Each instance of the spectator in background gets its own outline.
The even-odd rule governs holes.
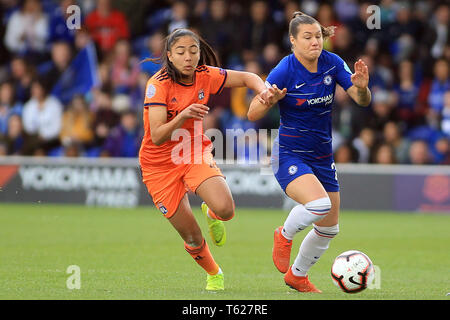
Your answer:
[[[59,146],[59,135],[61,128],[61,123],[63,107],[58,99],[48,94],[48,89],[42,81],[38,80],[33,80],[31,88],[31,99],[25,103],[23,110],[23,121],[25,132],[29,135],[33,135],[36,142],[36,151],[40,154],[44,154]]]
[[[447,136],[441,136],[441,137],[437,139],[434,143],[431,148],[431,152],[433,155],[434,163],[437,164],[443,164],[447,163],[450,158],[450,138]]]
[[[73,45],[75,40],[76,29],[69,29],[67,26],[67,20],[71,14],[71,12],[67,13],[67,8],[77,3],[73,0],[62,0],[59,5],[51,14],[49,18],[49,43],[60,42],[67,42]]]
[[[231,109],[232,117],[236,117],[242,119],[247,119],[247,114],[250,103],[255,95],[256,94],[246,87],[237,87],[231,89]],[[257,61],[253,60],[246,63],[245,67],[245,71],[254,73],[260,76],[264,81],[267,75],[262,75],[261,68]]]
[[[94,98],[93,105],[90,110],[95,110],[94,122],[93,126],[94,130],[94,138],[92,142],[89,146],[86,155],[89,157],[96,157],[102,155],[103,147],[107,137],[110,133],[111,128],[115,127],[119,123],[120,117],[116,112],[112,110],[112,100],[111,96],[108,91],[102,90],[94,92]]]
[[[398,163],[408,163],[408,152],[410,145],[409,139],[403,136],[401,130],[396,122],[391,121],[385,124],[383,131],[383,137],[384,143],[389,145],[393,148],[396,159]]]
[[[132,111],[125,111],[121,116],[120,125],[112,129],[105,142],[104,148],[103,149],[104,155],[115,157],[137,157],[140,147],[143,134],[138,125],[136,114]]]
[[[358,106],[340,86],[337,86],[335,92],[335,105],[332,111],[332,117],[333,129],[338,133],[346,140],[352,140],[357,132],[361,131],[365,122],[366,122],[366,118],[369,114],[369,110],[366,108],[362,108]]]
[[[430,106],[429,115],[431,123],[430,123],[434,128],[438,127],[438,123],[440,122],[440,118],[444,107],[444,94],[448,91],[450,91],[449,64],[449,62],[444,59],[438,59],[434,65],[434,77],[433,81],[431,85],[431,89],[428,98],[428,102]]]
[[[394,87],[395,93],[397,97],[397,106],[395,110],[397,118],[405,122],[409,128],[420,124],[420,122],[423,116],[418,109],[417,100],[419,89],[416,85],[414,79],[414,67],[411,61],[407,60],[402,60],[399,65],[397,74],[399,78]]]
[[[8,130],[5,136],[4,140],[6,144],[7,148],[7,155],[32,155],[32,150],[33,146],[29,143],[31,142],[28,136],[24,131],[21,117],[17,114],[14,114],[9,117],[8,122]]]
[[[158,59],[161,57],[164,43],[163,43],[165,36],[162,31],[157,31],[150,36],[148,40],[148,47],[144,49],[140,56],[140,62],[148,58],[153,59]],[[161,67],[161,63],[158,61],[148,61],[140,63],[141,71],[146,73],[149,78],[154,75]]]
[[[376,148],[374,152],[374,158],[372,162],[378,164],[393,164],[397,163],[394,150],[393,150],[392,146],[386,143],[383,143],[376,147]]]
[[[137,58],[131,55],[131,50],[129,42],[126,40],[122,39],[115,44],[111,67],[111,81],[113,90],[115,94],[132,94],[132,91],[136,88],[140,71],[139,62]]]
[[[334,159],[336,163],[351,163],[357,161],[358,157],[358,152],[351,144],[344,142],[338,147],[337,148],[334,154]]]
[[[271,42],[273,43],[269,43],[265,46],[261,56],[259,58],[259,63],[261,67],[261,72],[264,74],[269,74],[272,69],[278,64],[281,59],[282,58],[281,53],[279,46],[275,43]]]
[[[367,10],[368,6],[372,5],[373,3],[366,1],[359,6],[359,14],[354,18],[347,23],[347,25],[350,29],[353,35],[354,43],[353,50],[359,52],[363,52],[367,43],[370,43],[371,39],[376,39],[374,40],[381,41],[380,32],[375,29],[372,30],[367,27],[367,22],[371,15],[370,11]],[[362,60],[367,64],[367,59]],[[370,78],[372,78],[372,74],[370,74]]]
[[[85,27],[82,26],[82,28],[76,31],[75,36],[74,44],[75,48],[75,51],[78,52],[85,48],[86,46],[92,42],[92,39],[88,31]]]
[[[427,142],[423,140],[417,140],[412,142],[409,151],[409,162],[410,164],[419,165],[430,164],[432,163],[431,156]]]
[[[72,57],[72,49],[69,43],[65,42],[56,42],[51,44],[51,60],[41,65],[39,68],[40,77],[48,84],[50,89],[57,83],[61,76],[68,67],[71,61]]]
[[[442,113],[442,119],[440,125],[440,127],[443,133],[449,137],[450,137],[450,90],[444,94],[444,107]]]
[[[316,18],[319,23],[325,28],[334,26],[339,29],[341,22],[337,21],[332,7],[330,4],[325,2],[320,4],[317,13]],[[334,52],[333,47],[334,49],[334,44],[336,36],[325,39],[323,43],[323,49]]]
[[[18,57],[14,57],[11,62],[10,81],[12,82],[15,89],[15,98],[14,100],[20,103],[24,103],[29,100],[31,93],[31,82],[33,78],[34,74],[30,66],[24,58]]]
[[[357,162],[362,163],[368,163],[372,156],[373,149],[376,142],[376,136],[374,130],[366,127],[367,128],[362,129],[358,137],[353,140],[352,145],[358,152]]]
[[[408,59],[412,56],[414,50],[416,47],[415,42],[419,41],[420,31],[423,27],[419,21],[413,17],[410,6],[407,2],[403,2],[402,4],[397,6],[393,13],[396,17],[390,23],[387,31],[384,36],[386,37],[391,45],[390,51],[395,61],[399,62],[403,60]],[[385,43],[386,39],[384,39]]]
[[[72,101],[63,115],[62,122],[62,128],[60,134],[60,140],[62,145],[66,147],[76,145],[82,147],[83,150],[86,145],[91,143],[93,139],[93,133],[92,129],[93,125],[93,114],[89,111],[86,103],[84,97],[80,95],[75,95]]]
[[[110,0],[98,0],[96,9],[87,16],[85,23],[89,33],[100,50],[101,55],[108,53],[108,51],[112,50],[119,39],[129,39],[130,36],[128,24],[126,18],[123,13],[113,8]]]
[[[235,43],[235,37],[236,31],[232,20],[228,18],[228,10],[226,2],[223,0],[212,0],[209,6],[208,16],[202,22],[199,27],[202,36],[210,45],[213,48],[218,52],[220,61],[223,63],[227,63],[233,51]]]
[[[353,44],[353,37],[350,29],[345,25],[340,25],[335,31],[335,36],[331,38],[334,39],[333,44],[333,52],[341,57],[345,61],[350,65],[355,61],[356,61],[355,50],[352,50]]]
[[[39,0],[25,0],[22,7],[11,16],[8,22],[4,41],[9,51],[15,54],[25,55],[35,62],[39,61],[47,50],[46,45],[49,34],[48,25],[48,17],[43,13],[41,3]]]
[[[345,23],[347,23],[357,18],[357,17],[359,13],[359,8],[358,4],[356,0],[336,0],[338,1],[334,1],[334,9],[339,20]]]
[[[6,156],[8,155],[7,151],[7,147],[6,143],[3,139],[1,135],[0,138],[0,157]]]
[[[15,102],[14,97],[14,88],[11,82],[5,82],[0,85],[0,135],[6,135],[8,128],[8,121],[9,117],[13,114],[18,114],[20,117],[22,114],[22,104]]]
[[[434,16],[431,22],[431,27],[432,33],[428,35],[433,40],[430,52],[433,58],[437,59],[443,57],[444,53],[444,48],[449,42],[449,31],[450,11],[448,3],[440,3],[434,12]]]
[[[298,1],[290,0],[285,3],[282,20],[279,23],[278,30],[279,28],[279,37],[282,38],[276,41],[280,47],[282,56],[289,54],[291,51],[291,47],[292,45],[289,38],[289,24],[293,16],[294,12],[300,11],[300,4]]]
[[[276,26],[270,15],[268,4],[264,1],[260,0],[256,0],[251,3],[250,8],[250,19],[243,28],[242,33],[243,37],[243,41],[242,45],[244,49],[242,56],[245,63],[250,60],[254,60],[257,56],[258,53],[262,52],[266,42],[275,42],[281,35],[276,28]]]
[[[169,35],[173,30],[181,28],[188,28],[189,26],[188,15],[189,17],[189,8],[185,2],[183,1],[175,1],[172,5],[171,9],[171,13],[169,21],[167,24],[167,28],[166,30]]]
[[[373,115],[367,119],[367,125],[376,131],[381,132],[387,122],[396,120],[395,116],[394,107],[394,103],[393,98],[389,91],[382,90],[378,90],[373,93],[372,104],[372,109],[370,110]]]

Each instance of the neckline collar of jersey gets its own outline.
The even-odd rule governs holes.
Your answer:
[[[195,84],[196,77],[195,72],[193,78],[193,79],[191,83],[184,83],[180,81],[174,81],[178,84],[182,86],[189,87]]]
[[[320,61],[324,51],[323,49],[319,57],[318,58],[317,72],[310,72],[297,58],[294,53],[290,54],[292,55],[292,58],[302,71],[304,71],[308,74],[312,76],[317,76],[315,75],[321,74],[322,70],[321,71],[321,66]]]

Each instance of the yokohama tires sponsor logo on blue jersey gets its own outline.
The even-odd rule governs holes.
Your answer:
[[[325,103],[325,105],[331,104],[333,100],[333,93],[330,94],[326,96],[315,98],[309,99],[307,100],[308,104],[309,105],[313,105],[323,103]]]

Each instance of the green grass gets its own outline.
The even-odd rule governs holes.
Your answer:
[[[153,208],[121,209],[95,208],[76,206],[0,204],[0,299],[163,299],[172,300],[227,299],[278,300],[303,299],[450,299],[445,293],[450,292],[450,216],[428,214],[400,214],[377,212],[354,212],[346,211],[341,214],[340,233],[332,242],[330,248],[310,271],[310,280],[324,292],[319,294],[301,294],[284,285],[283,275],[276,270],[271,259],[273,230],[283,222],[287,213],[280,210],[256,210],[238,209],[235,218],[227,223],[228,241],[224,247],[214,247],[211,243],[200,208],[193,208],[215,258],[225,272],[226,290],[217,294],[204,291],[206,275],[185,251],[181,238],[161,214]],[[339,291],[332,282],[329,271],[334,257],[349,249],[358,249],[369,255],[374,263],[381,268],[381,288],[350,295]],[[66,286],[67,268],[72,264],[81,268],[81,289],[68,290]],[[292,262],[306,231],[294,239]]]

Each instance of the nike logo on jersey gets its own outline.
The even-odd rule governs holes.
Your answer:
[[[296,85],[295,84],[295,88],[298,89],[305,85],[307,83],[302,83],[304,84]]]

